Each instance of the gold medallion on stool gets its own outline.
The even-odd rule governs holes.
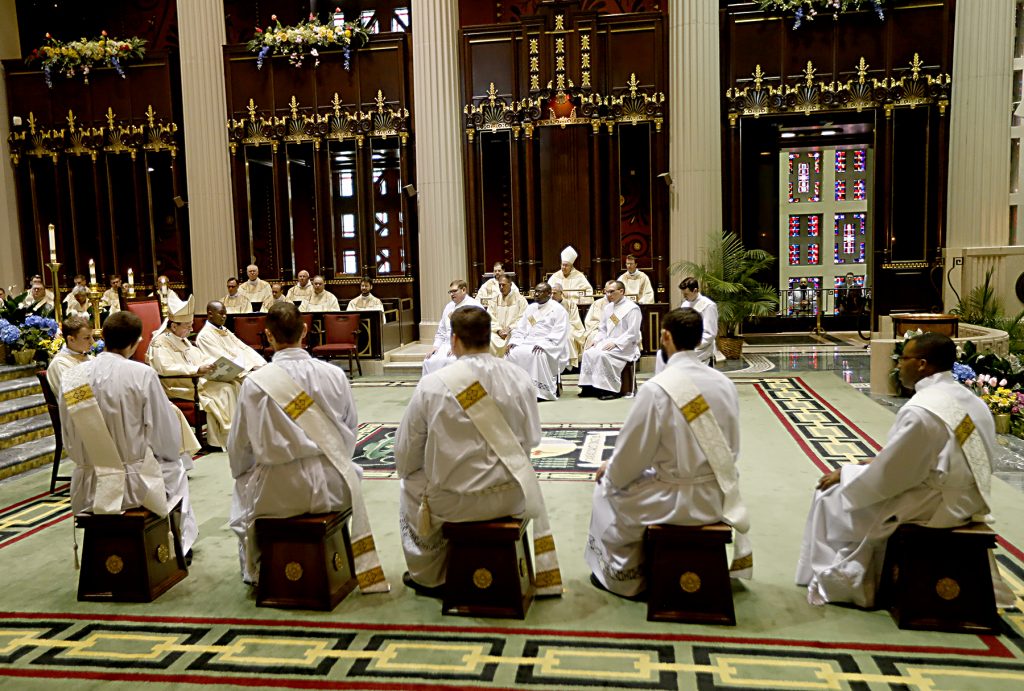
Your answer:
[[[170,558],[170,554],[168,549],[166,545],[160,543],[156,550],[156,558],[158,562],[162,564],[167,562]]]
[[[940,598],[948,601],[957,598],[960,593],[960,587],[956,580],[948,577],[945,577],[938,580],[935,587],[936,592]]]
[[[689,571],[683,573],[680,577],[679,581],[681,589],[685,592],[692,593],[699,591],[701,584],[701,579],[696,573]]]
[[[297,562],[289,562],[285,567],[285,576],[290,581],[297,581],[302,578],[303,572],[302,566]]]
[[[105,567],[109,574],[115,575],[121,572],[124,566],[123,561],[118,555],[110,555],[105,562]]]
[[[336,571],[340,571],[343,566],[343,558],[339,553],[335,552],[333,556],[333,566]]]
[[[473,582],[476,587],[480,589],[486,589],[490,587],[493,581],[492,573],[486,568],[479,568],[473,572]]]

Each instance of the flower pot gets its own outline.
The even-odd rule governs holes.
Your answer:
[[[0,365],[4,364],[7,360],[8,352],[7,345],[4,343],[0,343]]]
[[[718,347],[728,360],[736,360],[742,358],[742,347],[744,342],[742,338],[725,336],[720,336],[717,340]]]
[[[993,413],[996,434],[1008,434],[1010,430],[1011,415],[1008,413]]]
[[[19,350],[12,353],[16,365],[28,365],[34,361],[36,352],[34,349],[22,349],[24,350]]]

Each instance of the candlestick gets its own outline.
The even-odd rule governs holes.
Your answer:
[[[128,284],[128,295],[133,298],[135,297],[134,276],[132,268],[128,268],[127,272]]]
[[[88,264],[89,268],[90,284],[94,286],[97,285],[97,281],[95,263],[93,259],[89,259]]]
[[[53,281],[54,303],[54,319],[60,324],[62,320],[60,293],[59,284],[59,276],[58,272],[61,264],[53,260],[46,266],[50,269]]]
[[[52,223],[48,225],[49,245],[50,263],[57,263],[55,232],[55,227]]]
[[[100,303],[103,295],[95,281],[94,268],[92,265],[92,260],[90,260],[93,282],[89,289],[89,299],[92,305],[93,318],[94,324],[94,338],[100,338],[102,335],[102,331],[100,319]]]

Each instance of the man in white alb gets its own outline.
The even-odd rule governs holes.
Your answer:
[[[637,269],[637,262],[635,256],[631,254],[626,256],[626,271],[617,279],[625,285],[627,298],[634,297],[639,304],[652,304],[654,301],[654,293],[649,279],[647,275]]]
[[[579,313],[579,309],[575,302],[565,298],[560,283],[555,282],[550,284],[552,292],[552,301],[562,306],[568,314],[568,323],[569,331],[567,339],[568,357],[568,369],[578,371],[580,355],[584,348],[585,342],[585,328]],[[606,299],[602,297],[598,302],[606,303]]]
[[[23,301],[19,304],[19,308],[28,310],[37,314],[54,310],[54,295],[45,287],[40,276],[34,276],[31,280],[28,293]]]
[[[190,503],[186,467],[191,467],[191,458],[182,454],[180,425],[153,369],[130,359],[141,339],[142,321],[132,312],[122,311],[108,317],[103,326],[106,350],[94,359],[67,370],[63,376],[59,406],[65,447],[75,463],[71,483],[71,502],[73,513],[116,514],[130,508],[144,507],[163,517],[180,504],[180,532],[187,563],[191,561],[191,551],[198,535],[198,527]]]
[[[395,437],[395,456],[400,482],[400,529],[408,571],[403,577],[404,584],[422,594],[436,596],[446,580],[447,543],[442,534],[443,523],[489,520],[506,516],[523,516],[533,519],[537,595],[556,596],[562,593],[561,578],[548,518],[536,474],[530,461],[530,450],[540,443],[540,423],[534,388],[517,367],[489,354],[490,316],[482,309],[461,306],[451,314],[451,343],[458,361],[424,378],[418,384]]]
[[[694,350],[697,360],[714,367],[718,327],[718,311],[717,304],[706,296],[700,293],[699,282],[694,277],[686,277],[678,284],[684,299],[680,306],[692,308],[702,315],[703,329],[701,341]],[[660,373],[664,369],[667,358],[660,349],[655,357],[655,374]]]
[[[566,297],[579,304],[590,304],[593,300],[593,288],[583,273],[573,266],[578,254],[572,246],[568,246],[560,253],[561,265],[560,271],[553,272],[548,279],[549,286],[557,283],[561,284]]]
[[[75,286],[71,292],[71,299],[67,302],[65,310],[69,316],[79,316],[89,318],[91,307],[89,300],[89,288],[82,286]]]
[[[305,300],[311,298],[314,292],[309,272],[305,270],[300,270],[297,276],[298,282],[287,290],[286,299],[293,302]]]
[[[73,282],[67,294],[63,299],[63,303],[66,305],[75,299],[75,288],[82,287],[88,289],[88,278],[83,274],[76,274],[73,278]]]
[[[605,296],[595,300],[590,306],[586,313],[586,317],[583,323],[584,327],[581,352],[592,345],[597,336],[597,334],[609,300]]]
[[[250,313],[254,309],[249,299],[240,292],[238,279],[231,277],[226,280],[227,294],[219,300],[225,307],[228,314]]]
[[[501,277],[506,275],[501,262],[496,262],[493,267],[493,277],[484,282],[477,293],[476,298],[482,305],[486,307],[490,305],[492,301],[499,297],[500,293],[500,283]],[[517,294],[520,292],[515,283],[511,282],[511,291]]]
[[[640,359],[640,337],[641,313],[639,306],[631,300],[626,299],[623,284],[618,281],[609,281],[605,286],[605,295],[609,301],[603,312],[601,323],[594,341],[582,354],[579,382],[582,397],[595,396],[602,401],[620,397],[622,370],[630,363]]]
[[[216,361],[219,357],[224,357],[241,367],[247,372],[265,365],[267,361],[250,346],[243,342],[233,333],[224,326],[227,318],[227,313],[223,304],[218,301],[211,301],[207,306],[207,320],[195,339],[196,345],[208,361]]]
[[[64,345],[51,360],[46,369],[47,379],[50,388],[54,395],[59,397],[63,375],[70,369],[91,359],[91,351],[94,345],[93,327],[87,317],[75,316],[68,316],[63,321],[61,327],[61,333],[64,339]]]
[[[260,309],[261,312],[268,312],[270,307],[274,304],[281,302],[287,301],[283,291],[283,285],[279,282],[274,282],[270,284],[271,286],[271,297],[263,302]]]
[[[301,304],[300,311],[305,313],[336,312],[341,310],[337,298],[333,293],[326,289],[325,279],[322,276],[318,275],[312,279],[313,292],[312,296],[304,300]]]
[[[247,266],[247,272],[248,280],[239,285],[239,292],[250,301],[253,306],[252,311],[257,310],[267,300],[271,298],[272,292],[270,284],[259,278],[259,267],[253,263]]]
[[[749,518],[739,493],[736,463],[739,451],[739,404],[736,386],[723,374],[704,366],[693,354],[702,330],[701,316],[690,308],[673,309],[662,321],[661,342],[670,364],[641,388],[618,436],[612,458],[598,469],[586,555],[593,585],[625,597],[635,596],[645,589],[643,537],[646,526],[655,524],[698,525],[726,522],[737,531],[730,575],[748,579],[752,574],[752,555],[748,538]]]
[[[871,461],[845,464],[820,478],[807,520],[796,577],[797,584],[806,585],[809,604],[848,603],[867,608],[874,607],[888,539],[900,524],[910,523],[932,528],[950,528],[976,521],[989,522],[992,462],[997,446],[992,416],[983,400],[955,380],[951,372],[956,355],[955,343],[944,335],[928,332],[907,341],[898,363],[900,382],[917,392],[898,412],[885,446]],[[1014,602],[990,555],[997,606],[1006,607]]]
[[[511,279],[504,273],[499,281],[499,294],[485,307],[491,316],[491,353],[497,357],[503,357],[507,349],[513,328],[518,324],[527,307],[526,299],[517,291],[513,292]]]
[[[346,308],[347,311],[379,311],[382,313],[381,318],[381,324],[386,323],[383,304],[379,298],[375,297],[372,293],[373,283],[369,277],[363,277],[360,283],[360,295],[355,298],[350,300]]]
[[[122,309],[122,300],[121,296],[122,280],[119,275],[114,274],[109,277],[110,287],[104,291],[100,304],[109,311],[110,315]]]
[[[557,400],[558,375],[568,364],[568,315],[565,309],[551,299],[552,291],[547,283],[541,282],[534,288],[535,302],[529,306],[511,334],[506,359],[524,370],[529,376],[535,387],[538,400]]]
[[[345,373],[335,366],[313,359],[301,346],[306,328],[297,308],[290,302],[276,304],[268,311],[266,334],[275,352],[271,363],[249,375],[243,383],[227,446],[234,486],[229,524],[239,540],[239,555],[243,580],[255,586],[259,575],[259,552],[253,527],[258,517],[285,518],[310,513],[325,513],[352,509],[351,542],[361,548],[354,556],[356,573],[362,593],[389,591],[376,551],[361,487],[361,470],[352,460],[358,422],[354,403]],[[294,401],[305,401],[304,407],[296,411]]]
[[[452,313],[456,308],[464,306],[472,306],[484,310],[479,302],[468,294],[468,286],[465,280],[457,279],[451,282],[448,293],[451,299],[445,306],[438,323],[432,349],[423,363],[422,370],[422,376],[435,372],[456,360],[456,356],[451,346],[451,329],[450,318]]]

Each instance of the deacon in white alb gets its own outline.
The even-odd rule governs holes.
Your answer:
[[[566,296],[579,304],[588,304],[593,301],[593,288],[583,273],[572,266],[579,255],[572,246],[568,246],[560,253],[561,269],[553,273],[548,279],[549,285],[560,283]]]
[[[336,296],[325,288],[325,280],[322,276],[318,275],[312,279],[313,291],[312,296],[302,302],[299,308],[301,312],[315,313],[322,312],[336,312],[341,310]]]
[[[483,309],[479,302],[468,294],[468,286],[465,280],[457,279],[452,281],[448,292],[451,298],[450,302],[446,304],[438,323],[432,349],[428,356],[423,362],[422,371],[423,376],[437,371],[456,360],[450,341],[451,331],[450,316],[456,308],[464,306],[471,306]]]
[[[603,317],[594,341],[582,354],[579,382],[582,397],[595,396],[602,400],[620,397],[621,380],[623,368],[640,357],[640,339],[641,311],[638,305],[625,297],[623,284],[618,281],[609,281],[605,286],[605,295],[609,302],[603,311]]]
[[[700,362],[714,366],[718,328],[718,311],[717,304],[706,296],[700,293],[698,280],[692,277],[686,277],[678,284],[684,299],[680,306],[694,309],[702,315],[703,330],[701,340],[695,349],[695,355]],[[665,360],[662,356],[662,351],[658,350],[655,360],[655,373],[660,373],[665,366]]]
[[[643,544],[645,527],[652,524],[699,525],[726,522],[737,530],[731,576],[749,578],[752,573],[752,556],[747,536],[749,517],[739,495],[736,465],[739,449],[739,407],[736,387],[725,375],[701,364],[693,354],[702,330],[701,316],[691,309],[676,309],[663,319],[661,338],[664,351],[670,355],[668,368],[641,387],[619,434],[612,457],[598,470],[586,556],[595,586],[625,597],[633,597],[645,589]]]
[[[511,281],[507,275],[503,275],[499,281],[499,294],[490,301],[486,308],[491,317],[491,353],[497,357],[503,357],[508,347],[513,328],[518,324],[523,314],[527,309],[527,300],[517,291],[513,292]]]
[[[273,282],[271,285],[271,297],[267,300],[264,301],[260,307],[260,311],[266,313],[272,305],[280,302],[287,301],[283,291],[283,285],[279,282]]]
[[[529,306],[513,331],[506,356],[508,361],[520,367],[528,374],[536,389],[537,399],[556,400],[558,375],[567,366],[569,354],[568,341],[569,324],[567,311],[551,298],[552,290],[547,283],[541,282],[534,288],[535,302]]]
[[[635,256],[631,254],[625,257],[627,271],[619,276],[617,279],[625,285],[627,297],[634,296],[639,304],[652,304],[654,301],[654,293],[649,279],[647,275],[637,269],[637,262]]]
[[[364,276],[360,283],[360,295],[354,299],[350,300],[346,308],[347,311],[377,311],[381,312],[381,324],[387,323],[383,304],[379,298],[375,297],[372,293],[373,284],[370,278]]]
[[[955,343],[943,334],[925,333],[907,341],[897,367],[904,387],[917,389],[915,394],[898,412],[885,446],[870,462],[845,464],[820,478],[806,525],[795,582],[808,586],[807,599],[813,605],[842,602],[870,608],[874,606],[888,539],[900,524],[911,523],[931,528],[951,528],[975,521],[991,521],[990,506],[991,465],[997,446],[992,416],[982,399],[953,379],[951,372],[956,353]],[[1013,604],[1013,597],[1000,577],[994,561],[990,556],[997,606]]]
[[[566,311],[568,315],[569,332],[567,340],[568,362],[568,368],[578,369],[579,365],[580,353],[584,350],[585,338],[585,328],[579,313],[579,309],[575,302],[564,297],[561,284],[556,282],[551,284],[552,294],[552,301],[562,306]],[[606,300],[602,297],[599,301],[606,305]]]
[[[46,369],[47,380],[51,390],[56,397],[60,396],[63,375],[70,369],[91,359],[90,352],[94,345],[94,338],[92,326],[87,317],[75,316],[69,316],[64,319],[61,326],[61,333],[64,339],[64,345],[52,359]]]
[[[243,314],[252,312],[254,309],[248,297],[240,292],[238,280],[233,277],[229,277],[226,282],[227,294],[219,300],[225,307],[228,314]]]
[[[197,524],[190,504],[186,468],[191,466],[191,459],[182,455],[180,425],[153,369],[130,359],[139,343],[142,331],[141,318],[130,312],[122,311],[108,317],[104,324],[105,353],[64,373],[59,406],[65,447],[75,463],[71,483],[71,502],[73,513],[116,514],[130,508],[144,507],[163,517],[181,503],[180,529],[183,550],[190,551],[198,535]]]
[[[601,297],[594,301],[592,305],[588,309],[584,323],[584,329],[582,341],[581,352],[593,344],[597,336],[598,330],[601,324],[608,301],[607,297]]]
[[[247,268],[247,272],[248,280],[239,285],[239,292],[250,301],[253,306],[253,310],[257,309],[267,300],[271,298],[272,292],[270,284],[259,278],[259,271],[258,266],[254,264],[250,264]]]
[[[500,289],[499,284],[502,276],[506,276],[502,262],[496,262],[493,267],[493,277],[484,282],[477,293],[476,298],[480,303],[486,307],[490,305],[492,301],[499,297],[500,293]],[[515,283],[511,281],[511,291],[519,295],[519,290]]]
[[[453,311],[451,343],[459,361],[420,380],[395,437],[395,456],[400,482],[400,529],[408,569],[402,581],[422,594],[435,595],[446,579],[447,544],[442,535],[443,523],[488,520],[505,516],[525,516],[533,519],[537,594],[561,595],[562,587],[553,538],[536,474],[530,460],[530,450],[540,443],[540,423],[534,388],[518,367],[489,355],[490,317],[483,309],[461,307]]]
[[[196,337],[196,346],[202,353],[208,361],[215,361],[221,357],[227,358],[247,371],[256,369],[266,364],[266,360],[252,348],[243,342],[233,333],[224,326],[227,318],[227,313],[224,305],[218,301],[211,301],[207,306],[207,321]]]
[[[259,552],[253,529],[257,517],[285,518],[308,513],[325,513],[352,509],[351,542],[361,548],[354,551],[356,575],[362,592],[386,592],[389,588],[377,555],[361,488],[361,469],[352,462],[358,420],[348,381],[342,369],[314,359],[300,346],[307,329],[294,303],[286,302],[272,306],[267,315],[267,336],[275,351],[272,363],[250,374],[243,383],[227,446],[231,470],[235,482],[229,524],[239,539],[239,552],[243,581],[256,585],[259,574]]]
[[[308,271],[304,270],[300,270],[297,276],[298,282],[287,290],[286,299],[293,302],[300,301],[310,298],[313,294],[313,287],[310,281],[310,275]]]
[[[122,300],[121,295],[122,281],[119,275],[114,274],[110,276],[110,287],[103,293],[100,304],[112,314],[122,309]]]

